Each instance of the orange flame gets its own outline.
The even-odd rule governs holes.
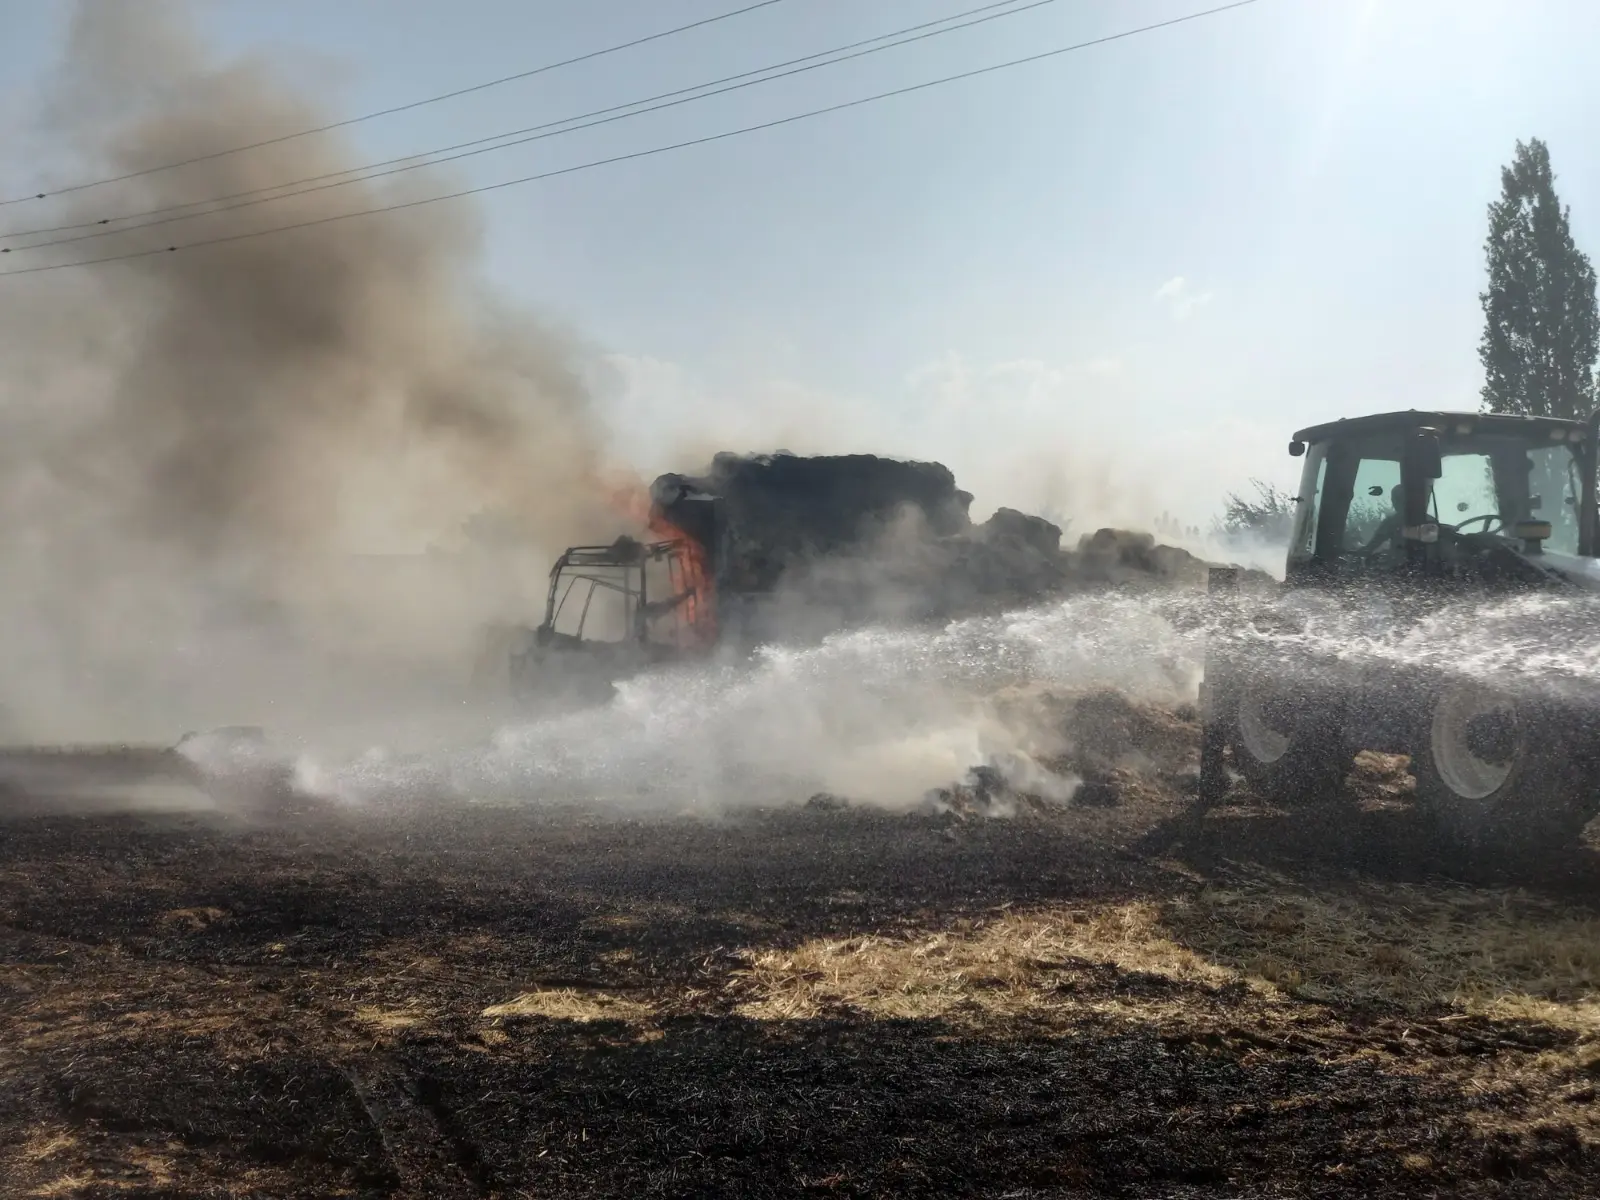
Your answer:
[[[679,608],[681,618],[677,625],[679,647],[694,649],[709,649],[714,645],[717,634],[714,585],[709,567],[707,550],[700,542],[669,520],[659,505],[650,505],[648,527],[657,538],[681,542],[681,578],[674,581],[677,587],[690,593]]]
[[[671,585],[675,591],[690,593],[675,612],[673,640],[682,649],[710,649],[717,638],[716,597],[707,548],[668,518],[663,510],[649,499],[648,489],[636,478],[618,470],[608,478],[606,488],[612,508],[628,521],[630,535],[644,535],[656,540],[677,542],[681,547],[677,568],[672,571]]]

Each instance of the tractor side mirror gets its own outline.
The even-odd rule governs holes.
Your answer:
[[[1298,440],[1294,440],[1289,443],[1288,451],[1291,457],[1301,457],[1305,455],[1307,447],[1305,442]]]

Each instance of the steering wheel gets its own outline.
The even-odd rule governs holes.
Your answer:
[[[1457,534],[1462,533],[1463,527],[1470,524],[1481,522],[1485,525],[1482,533],[1486,534],[1493,532],[1488,527],[1490,521],[1500,521],[1500,528],[1504,530],[1505,520],[1503,516],[1497,513],[1490,513],[1467,518],[1453,526],[1454,530]]]

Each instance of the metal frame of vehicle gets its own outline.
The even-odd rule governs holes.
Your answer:
[[[686,574],[687,544],[680,538],[643,543],[625,536],[608,545],[574,546],[565,551],[551,568],[543,622],[510,652],[510,681],[514,696],[561,701],[608,695],[613,681],[639,667],[676,658],[684,651],[684,624],[680,615],[682,603],[694,593]],[[620,595],[623,636],[613,640],[586,636],[595,595],[608,590]],[[653,597],[649,566],[662,563],[667,579],[667,593],[659,598]],[[581,602],[574,630],[565,633],[559,629],[569,603]]]
[[[650,641],[650,620],[672,614],[693,589],[687,585],[684,563],[685,543],[678,539],[641,543],[625,537],[607,546],[578,546],[567,549],[550,571],[545,616],[539,633],[548,640],[568,637],[582,642],[590,608],[598,588],[619,592],[623,599],[623,620],[628,629],[625,640]],[[586,582],[592,585],[585,594],[575,634],[557,634],[556,627],[576,585]],[[663,601],[651,601],[647,568],[652,561],[666,564],[671,591]]]

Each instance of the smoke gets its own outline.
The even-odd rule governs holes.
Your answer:
[[[984,773],[1018,792],[1060,801],[1072,797],[1078,763],[1110,762],[1144,772],[1170,773],[1190,766],[1194,741],[1183,729],[1155,730],[1154,740],[1142,740],[1115,704],[1096,722],[1092,700],[1109,688],[1137,706],[1169,710],[1194,702],[1208,643],[1222,643],[1255,674],[1303,695],[1308,670],[1323,684],[1362,676],[1336,667],[1418,672],[1439,682],[1466,682],[1591,712],[1600,659],[1581,639],[1597,616],[1594,597],[1527,596],[1454,602],[1419,623],[1396,622],[1385,600],[1364,593],[1341,599],[1298,592],[1279,605],[1277,623],[1229,622],[1217,627],[1202,593],[1099,593],[1010,613],[969,618],[937,628],[859,629],[835,634],[809,646],[764,646],[751,663],[707,662],[648,671],[620,684],[612,701],[506,727],[488,743],[421,746],[405,735],[343,757],[285,746],[281,758],[303,793],[374,811],[408,803],[574,804],[610,814],[683,813],[714,815],[743,807],[796,804],[819,792],[892,809],[914,809],[954,782]]]
[[[312,754],[299,764],[299,787],[352,805],[435,799],[596,803],[615,811],[720,811],[745,805],[793,803],[820,792],[892,808],[912,808],[977,767],[987,767],[1023,791],[1068,793],[1072,781],[1042,770],[1040,760],[1060,752],[1070,731],[1027,701],[1030,694],[1054,688],[1069,692],[1114,686],[1137,700],[1168,705],[1195,698],[1202,643],[1197,633],[1180,631],[1154,599],[1102,594],[1010,614],[970,618],[936,629],[863,629],[837,634],[808,647],[765,646],[751,664],[711,663],[652,671],[622,683],[612,703],[505,729],[490,746],[417,754],[400,745],[342,761]]]
[[[1297,483],[1301,462],[1284,454],[1285,428],[1197,408],[1183,395],[1171,395],[1151,371],[1110,359],[1063,367],[1033,361],[984,364],[948,353],[869,396],[812,386],[754,367],[743,370],[686,367],[647,358],[612,353],[597,366],[596,389],[631,460],[662,472],[705,460],[716,450],[767,451],[781,446],[799,454],[867,453],[942,462],[975,497],[971,515],[980,521],[1000,505],[1042,515],[1066,530],[1066,545],[1102,526],[1142,530],[1206,556],[1236,557],[1208,535],[1228,494],[1261,477],[1288,490]],[[1250,565],[1282,568],[1282,546],[1250,558]],[[1165,513],[1182,532],[1162,527]]]
[[[174,724],[326,715],[363,696],[459,686],[484,623],[524,617],[553,548],[612,531],[615,476],[583,381],[584,347],[487,291],[479,279],[483,234],[472,208],[454,202],[90,268],[0,279],[0,569],[5,577],[0,696],[14,736],[174,736]],[[200,45],[182,4],[82,0],[74,9],[62,63],[47,80],[34,121],[4,156],[48,175],[4,180],[8,194],[133,173],[328,123],[329,111],[283,65],[255,58],[221,62]],[[330,132],[5,209],[5,229],[75,224],[342,171],[362,161],[343,137]],[[393,187],[371,182],[30,253],[15,239],[5,268],[123,254],[335,216],[449,188],[419,171]],[[502,544],[474,557],[461,531],[484,512],[501,522]]]
[[[157,250],[100,267],[0,279],[0,605],[0,738],[170,740],[186,729],[258,723],[301,743],[468,744],[481,724],[468,676],[487,628],[533,617],[550,557],[568,542],[608,540],[626,524],[611,496],[642,481],[607,460],[608,431],[588,390],[598,357],[573,337],[510,305],[481,283],[484,233],[472,208],[457,202],[341,221],[330,218],[454,189],[452,182],[421,171],[143,229],[87,225],[105,238],[31,250],[42,238],[9,238],[0,270]],[[307,74],[259,57],[220,61],[199,42],[183,4],[83,0],[73,7],[66,48],[25,128],[9,136],[7,196],[118,176],[122,181],[4,209],[0,230],[79,224],[341,172],[364,159],[338,131],[211,158],[207,154],[329,123],[333,112]],[[508,733],[496,763],[520,784],[622,780],[595,766],[633,738],[649,763],[721,795],[743,780],[817,776],[816,787],[890,799],[948,780],[987,757],[1029,753],[1007,721],[982,708],[980,681],[910,672],[864,689],[851,672],[876,672],[860,636],[811,659],[774,650],[745,683],[702,672],[650,678],[605,711]],[[870,449],[947,461],[1002,501],[1073,518],[1068,544],[1105,515],[1160,511],[1154,490],[1181,457],[1144,440],[1135,471],[1113,464],[1049,389],[1088,385],[1009,368],[990,381],[915,380],[910,403],[943,396],[937,445],[903,412],[831,421],[793,395],[790,421],[740,397],[749,427],[711,406],[682,405],[694,428],[671,431],[654,411],[638,431],[708,448]],[[1029,399],[1009,432],[995,429],[989,386],[1023,387]],[[913,609],[918,594],[871,570],[883,610]],[[1025,465],[999,443],[1045,416]],[[981,656],[972,625],[936,652]],[[925,631],[899,647],[914,662],[929,663]],[[290,233],[239,237],[276,226],[315,222]],[[166,254],[163,246],[236,239]],[[1119,684],[1144,669],[1121,661]]]

